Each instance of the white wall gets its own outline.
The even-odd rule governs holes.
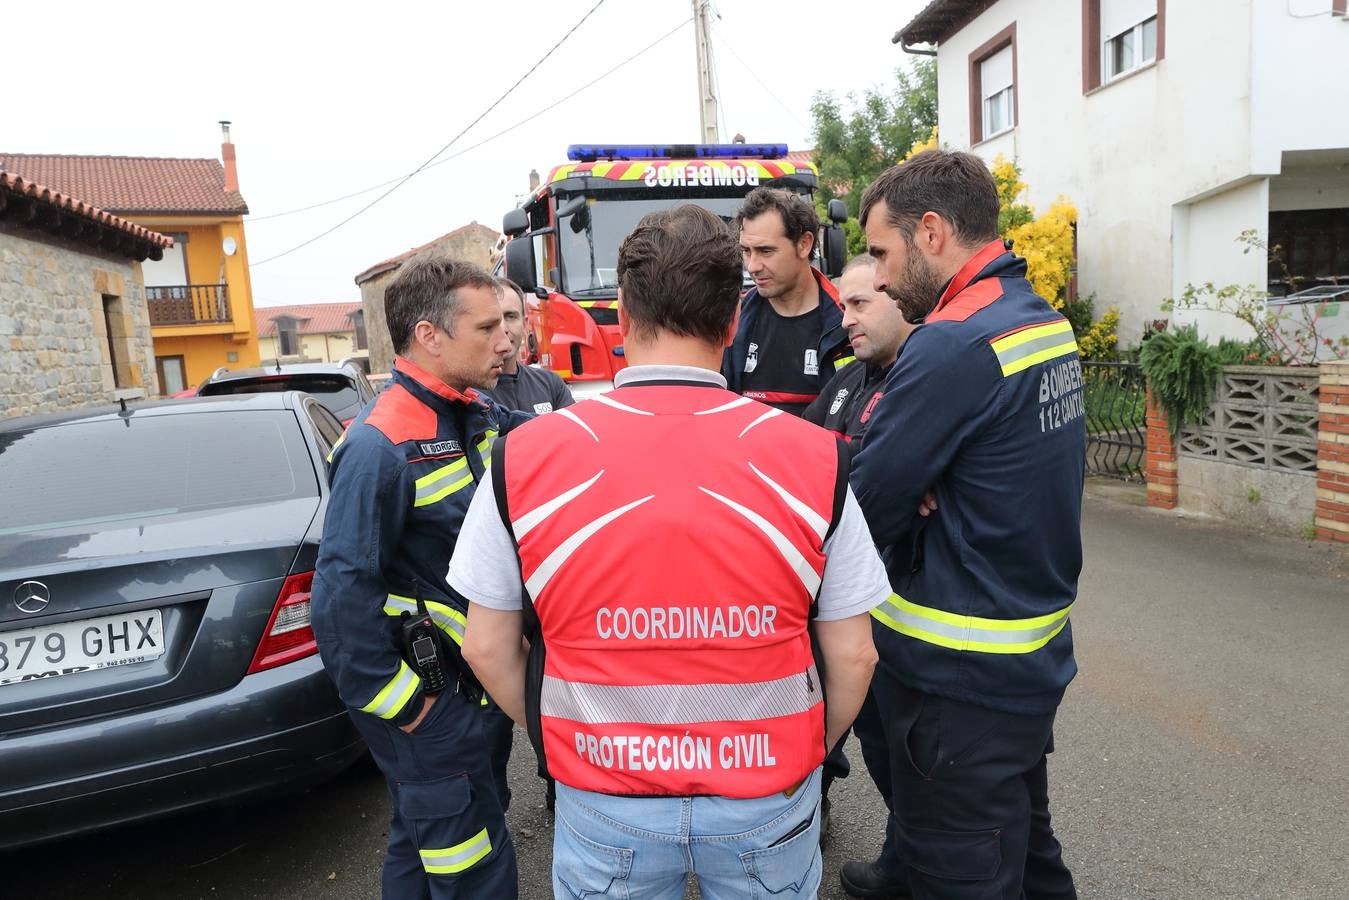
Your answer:
[[[1349,148],[1349,18],[1330,16],[1332,0],[1256,0],[1253,11],[1252,70],[1251,171],[1271,175],[1281,171],[1281,151]]]
[[[1012,133],[971,148],[988,160],[1000,152],[1020,163],[1032,205],[1042,211],[1060,194],[1075,202],[1079,215],[1079,287],[1082,294],[1095,294],[1098,314],[1114,304],[1123,310],[1122,343],[1137,343],[1145,322],[1161,316],[1160,302],[1172,293],[1172,210],[1175,205],[1246,177],[1250,167],[1248,87],[1250,0],[1224,2],[1224,15],[1216,17],[1208,4],[1171,0],[1166,9],[1165,59],[1084,95],[1082,91],[1082,12],[1080,0],[1000,0],[939,48],[939,119],[943,142],[955,147],[969,146],[968,55],[1011,22],[1016,21],[1018,124]]]
[[[1262,241],[1268,237],[1268,211],[1270,184],[1268,179],[1254,178],[1190,204],[1178,204],[1173,211],[1175,254],[1170,295],[1179,299],[1187,284],[1202,285],[1208,281],[1219,287],[1226,285],[1252,285],[1263,291],[1267,274],[1267,257],[1256,249],[1246,253],[1247,245],[1236,241],[1237,236],[1246,229],[1255,229]],[[1171,317],[1178,323],[1198,323],[1200,332],[1214,342],[1223,336],[1250,340],[1254,335],[1250,328],[1230,315],[1204,312],[1178,312]]]

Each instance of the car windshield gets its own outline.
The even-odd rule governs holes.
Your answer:
[[[286,409],[139,415],[0,433],[0,484],[4,484],[4,515],[0,522],[0,535],[32,533],[114,522],[122,523],[175,514],[318,496],[317,477],[294,414]]]
[[[361,410],[361,400],[355,386],[350,379],[339,375],[283,373],[250,378],[231,379],[207,383],[199,393],[204,396],[231,394],[281,392],[289,390],[300,390],[315,396],[332,412],[344,421],[354,418]]]
[[[617,258],[619,245],[645,215],[691,201],[707,208],[731,225],[744,199],[743,195],[698,197],[686,192],[653,196],[651,191],[609,191],[587,198],[589,225],[578,233],[571,228],[571,216],[561,222],[558,229],[563,271],[563,290],[569,296],[591,293],[615,293],[617,286]]]

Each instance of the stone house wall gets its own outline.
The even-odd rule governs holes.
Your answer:
[[[0,416],[19,416],[112,402],[118,394],[128,398],[149,397],[158,393],[150,325],[139,264],[125,257],[101,254],[85,246],[0,223]]]

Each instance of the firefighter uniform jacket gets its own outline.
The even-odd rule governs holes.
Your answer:
[[[767,403],[808,403],[814,400],[836,371],[854,360],[842,322],[842,311],[836,288],[819,270],[811,269],[819,290],[819,339],[817,347],[818,371],[818,390],[808,395],[783,395],[769,394],[752,398]],[[727,380],[729,390],[743,394],[742,384],[752,336],[766,302],[760,295],[757,288],[751,288],[742,301],[739,323],[733,345],[725,351],[721,372]],[[762,347],[761,354],[766,355],[774,352],[774,347]]]
[[[803,418],[807,421],[821,426],[835,433],[848,444],[852,456],[858,451],[876,406],[884,393],[884,380],[891,367],[881,367],[854,360],[838,371],[818,397],[803,413]]]
[[[332,486],[313,585],[312,619],[321,657],[347,706],[401,726],[415,719],[422,706],[421,681],[402,658],[398,614],[416,609],[416,597],[424,600],[435,622],[452,638],[455,649],[462,644],[466,602],[449,590],[444,578],[473,489],[486,473],[493,441],[515,421],[526,418],[482,401],[472,389],[462,395],[400,356],[387,388],[357,416],[332,454],[329,478]]]
[[[784,790],[820,766],[825,750],[822,688],[807,628],[824,577],[825,547],[847,496],[847,463],[834,436],[796,418],[708,384],[653,382],[626,386],[530,423],[497,446],[492,489],[518,550],[525,595],[525,627],[531,641],[527,704],[531,739],[553,778],[579,790],[622,795],[762,797]]]
[[[1038,715],[1053,712],[1076,671],[1069,619],[1081,566],[1080,516],[1085,460],[1085,425],[1081,367],[1070,323],[1030,290],[1025,263],[997,240],[987,245],[957,273],[922,326],[914,331],[890,374],[853,467],[852,484],[887,566],[894,594],[871,614],[882,667],[913,689],[1007,712]],[[916,509],[929,487],[935,491],[939,507],[923,529]]]

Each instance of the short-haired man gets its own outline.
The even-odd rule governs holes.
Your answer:
[[[848,262],[836,285],[844,308],[843,322],[855,360],[838,371],[804,413],[802,418],[836,433],[847,444],[853,456],[860,448],[872,412],[883,393],[883,382],[913,327],[905,321],[890,297],[874,289],[875,259],[863,253]],[[852,730],[857,734],[866,768],[888,806],[891,801],[888,751],[870,690]],[[847,777],[851,769],[840,741],[824,762],[822,785],[822,836],[827,836],[830,826],[829,790],[834,779]]]
[[[389,385],[352,423],[331,457],[331,491],[313,584],[313,626],[323,662],[387,782],[393,809],[383,873],[383,897],[446,900],[517,896],[517,858],[503,819],[508,800],[502,751],[509,752],[510,722],[496,710],[471,700],[458,673],[469,673],[459,654],[467,602],[446,585],[445,574],[474,488],[486,477],[492,442],[518,418],[480,400],[475,391],[494,385],[510,342],[503,327],[495,280],[479,267],[437,255],[418,255],[407,261],[385,291],[386,320],[397,357]],[[423,608],[442,631],[448,686],[438,691],[420,676],[402,638],[402,614],[418,615]]]
[[[734,342],[725,355],[721,370],[731,390],[799,416],[838,369],[851,360],[836,291],[827,278],[810,264],[819,229],[818,217],[811,203],[800,195],[783,189],[757,188],[748,194],[736,217],[743,266],[755,283],[744,299]]]
[[[490,391],[490,396],[505,408],[535,414],[542,414],[566,407],[574,402],[571,392],[560,376],[553,370],[520,364],[520,352],[526,333],[526,301],[522,289],[509,279],[499,278],[497,282],[504,325],[511,342],[511,348],[504,359],[502,370],[496,384]]]
[[[886,171],[864,193],[860,213],[870,252],[877,260],[875,286],[893,297],[907,320],[918,324],[893,368],[853,466],[853,485],[887,563],[894,594],[872,613],[881,662],[873,688],[891,751],[893,822],[900,859],[844,867],[844,885],[856,896],[896,896],[906,882],[916,899],[982,896],[1072,898],[1076,892],[1050,825],[1046,767],[1056,709],[1076,670],[1069,619],[1081,566],[1080,515],[1086,447],[1080,363],[1070,324],[1029,288],[1025,261],[1012,254],[998,235],[999,198],[985,163],[968,153],[931,150]]]
[[[696,870],[703,898],[814,897],[821,877],[818,831],[819,769],[827,744],[839,740],[861,704],[876,659],[866,612],[889,593],[882,568],[846,483],[847,460],[832,434],[725,389],[717,366],[735,331],[741,268],[734,240],[718,217],[688,204],[644,217],[619,251],[620,329],[631,365],[617,376],[615,390],[533,421],[496,446],[491,490],[475,497],[448,578],[471,601],[465,654],[489,691],[528,732],[557,785],[553,888],[557,896],[619,895],[681,900],[688,874]],[[818,670],[812,654],[812,630],[823,658]]]

